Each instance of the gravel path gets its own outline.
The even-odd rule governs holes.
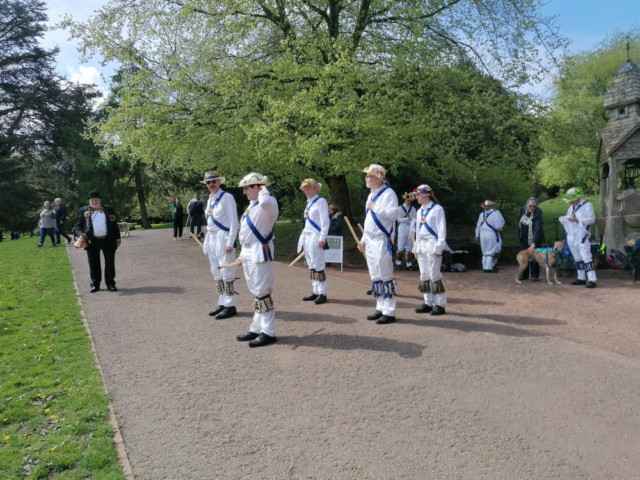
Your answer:
[[[318,307],[299,300],[310,291],[307,270],[276,263],[277,344],[253,350],[233,338],[249,329],[252,299],[242,278],[237,317],[220,321],[207,316],[217,298],[207,262],[193,240],[173,243],[170,230],[133,231],[116,254],[118,292],[88,293],[89,278],[85,252],[73,249],[71,256],[90,327],[134,471],[139,479],[465,479],[640,479],[640,327],[637,320],[640,303],[639,287],[622,280],[602,280],[595,291],[564,285],[552,287],[544,283],[515,285],[512,266],[494,276],[476,272],[446,274],[445,283],[451,301],[443,318],[413,313],[419,302],[416,272],[399,272],[398,324],[380,326],[363,318],[374,310],[374,300],[364,294],[369,282],[366,273],[329,269],[329,303]]]

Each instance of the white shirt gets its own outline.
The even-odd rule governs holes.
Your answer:
[[[416,210],[411,204],[408,208],[403,204],[398,207],[398,218],[397,220],[399,224],[399,228],[411,227],[416,218]]]
[[[98,211],[94,211],[96,212],[91,212],[91,222],[94,236],[98,237],[102,237],[107,235],[107,221],[105,213],[102,213]]]
[[[252,262],[257,263],[264,261],[262,251],[262,244],[253,233],[249,227],[245,217],[247,215],[262,237],[266,239],[272,231],[279,213],[276,199],[270,195],[269,191],[265,188],[260,190],[257,201],[253,201],[244,213],[240,223],[240,242],[243,246],[247,245],[251,246]],[[273,244],[271,240],[268,247],[272,250]]]
[[[220,224],[228,228],[227,247],[233,247],[238,231],[239,225],[237,215],[237,208],[234,196],[220,189],[214,194],[210,194],[205,212],[207,220],[207,230],[210,232],[224,231],[214,223],[214,219]],[[220,199],[219,200],[216,206],[216,199]]]
[[[582,200],[578,205],[570,205],[566,216],[558,218],[567,231],[567,240],[572,243],[581,242],[585,235],[589,234],[587,227],[595,222],[596,219],[593,205],[589,202]],[[578,223],[568,221],[573,215],[578,221]]]
[[[491,210],[481,212],[479,216],[475,233],[475,237],[479,237],[481,231],[493,231],[487,224],[492,225],[498,232],[505,226],[505,221],[501,213],[497,210],[493,210],[489,209]],[[483,220],[486,216],[486,222]]]
[[[373,211],[376,215],[380,223],[385,229],[387,233],[391,234],[393,230],[394,224],[398,216],[398,202],[397,197],[394,191],[384,184],[370,193],[367,199],[367,203],[370,201],[384,189],[387,189],[376,199]],[[365,234],[373,236],[380,235],[385,235],[379,228],[374,221],[370,211],[366,215],[364,226]]]
[[[320,227],[320,233],[309,221],[305,221],[305,226],[302,232],[311,233],[319,233],[320,237],[319,241],[326,241],[328,233],[330,222],[328,211],[328,204],[326,200],[316,194],[315,196],[307,200],[307,205],[305,209],[305,215],[308,209],[308,218]],[[312,203],[314,204],[310,207],[309,207]]]
[[[440,205],[436,204],[431,200],[427,205],[421,206],[417,213],[416,228],[416,247],[420,240],[435,240],[435,254],[441,255],[444,250],[448,249],[446,241],[446,221],[444,209]],[[437,235],[437,239],[426,227],[422,225],[423,219],[426,223]]]

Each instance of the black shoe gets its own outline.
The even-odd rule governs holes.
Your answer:
[[[214,317],[219,320],[229,318],[237,315],[237,312],[236,307],[225,307],[219,314]]]
[[[376,320],[380,319],[383,315],[381,311],[376,311],[375,313],[366,317],[368,321],[369,320]]]
[[[530,278],[528,277],[519,276],[518,280],[521,281],[527,280]]]
[[[325,295],[321,294],[319,295],[318,295],[314,303],[318,305],[326,303],[327,299]]]
[[[369,291],[368,289],[366,293],[367,295],[371,295],[373,294],[373,290],[371,289]]]
[[[585,288],[596,288],[596,283],[592,281],[588,281],[586,284]]]
[[[406,267],[406,270],[409,271],[413,271],[416,269],[413,266],[413,265]]]
[[[303,301],[315,301],[318,297],[318,295],[314,293],[312,293],[312,294],[305,297],[303,297]]]
[[[116,286],[112,284],[113,285],[107,285],[107,289],[110,291],[114,291],[112,292],[118,291],[117,287]]]
[[[53,242],[52,247],[56,247],[57,245],[58,244],[54,243]]]
[[[69,238],[67,241],[67,244],[71,244],[72,242],[73,241]]]
[[[277,342],[277,339],[274,335],[273,337],[268,335],[264,333],[261,333],[258,338],[253,340],[249,342],[249,347],[252,347],[251,348],[264,346]]]
[[[90,293],[94,293],[100,291],[100,285],[91,285]]]
[[[494,272],[498,272],[499,270],[499,268],[494,266],[493,269]]]
[[[437,305],[432,309],[431,314],[432,315],[436,316],[439,315],[444,315],[446,312],[444,307],[442,306]]]
[[[539,280],[539,278],[533,278],[532,276],[531,281],[534,282],[538,282]]]
[[[497,273],[497,271],[492,269],[484,269],[483,272],[486,273]]]
[[[209,311],[209,316],[215,316],[223,311],[225,307],[223,305],[219,305],[218,308],[210,312]]]
[[[261,335],[260,334],[249,331],[249,332],[245,334],[239,335],[235,338],[239,341],[250,341],[255,339],[259,337]]]
[[[391,316],[383,315],[380,319],[376,320],[376,324],[387,324],[394,323],[396,322],[396,318],[395,316]]]
[[[36,248],[43,248],[43,244],[39,244],[39,246],[38,244]]]
[[[432,307],[431,306],[426,304],[422,304],[421,306],[415,309],[415,312],[418,313],[429,313],[432,311]]]
[[[587,284],[586,280],[582,280],[578,279],[571,283],[571,285],[585,285]]]

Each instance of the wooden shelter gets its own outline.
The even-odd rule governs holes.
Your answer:
[[[610,113],[608,123],[600,132],[597,152],[600,180],[600,194],[601,216],[597,222],[599,235],[604,231],[604,241],[609,251],[612,248],[621,250],[627,238],[633,235],[640,236],[640,69],[629,60],[616,74],[605,98],[604,106]]]

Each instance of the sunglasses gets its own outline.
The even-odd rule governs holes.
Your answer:
[[[210,181],[206,181],[205,184],[207,185],[216,183],[220,180],[208,180]]]

